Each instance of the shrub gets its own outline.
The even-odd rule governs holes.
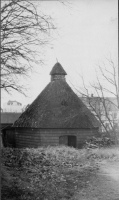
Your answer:
[[[84,145],[84,148],[92,148],[93,150],[93,148],[108,147],[113,145],[114,143],[112,139],[107,137],[98,138],[95,137],[91,138],[92,139],[86,141]]]
[[[84,169],[90,165],[89,161],[85,168],[86,158],[86,150],[75,150],[77,149],[61,146],[63,147],[52,147],[33,149],[35,148],[27,149],[29,148],[23,149],[18,149],[6,148],[2,149],[2,163],[4,167],[8,169],[8,173],[11,175],[12,184],[9,183],[6,191],[5,183],[3,181],[2,200],[5,200],[5,195],[12,199],[23,200],[46,200],[44,199],[50,200],[69,199],[74,193],[77,189],[79,182],[84,174],[86,174]],[[5,178],[6,183],[8,178]],[[11,184],[13,189],[11,191]],[[80,184],[84,184],[81,181]]]
[[[104,159],[102,160],[106,159],[117,160],[119,161],[119,147],[109,147],[105,148],[107,147],[102,148],[104,147],[101,148],[91,149],[90,153],[88,154],[88,158],[93,158],[95,160],[99,159],[101,160]]]

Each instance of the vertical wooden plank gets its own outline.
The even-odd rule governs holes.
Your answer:
[[[57,137],[59,138],[59,144],[62,145],[68,145],[68,136],[66,135],[62,136]]]

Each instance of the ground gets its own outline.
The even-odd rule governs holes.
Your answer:
[[[119,200],[119,161],[113,161],[115,160],[108,161],[110,160],[103,160],[105,161],[97,162],[97,167],[98,169],[96,173],[92,174],[92,175],[88,183],[87,182],[87,186],[81,189],[77,193],[72,199],[73,200]]]
[[[35,148],[25,149],[21,149],[3,148],[2,151],[2,200],[67,200],[119,200],[119,147],[95,148],[96,149],[88,148],[80,150],[73,148],[62,146],[57,147],[45,147],[34,149]]]

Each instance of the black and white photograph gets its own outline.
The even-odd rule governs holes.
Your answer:
[[[0,106],[1,114],[1,200],[119,200],[119,76],[118,53],[118,0],[1,0],[1,79],[0,83],[1,91],[1,104]]]

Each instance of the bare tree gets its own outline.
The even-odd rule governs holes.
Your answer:
[[[119,121],[118,117],[119,113],[119,89],[117,83],[117,78],[118,80],[117,73],[117,67],[112,60],[113,59],[107,59],[108,65],[108,67],[107,68],[104,62],[103,65],[99,65],[98,68],[101,76],[99,77],[97,72],[96,75],[97,82],[93,83],[90,84],[92,90],[94,95],[91,95],[90,90],[86,85],[83,76],[81,76],[82,78],[83,86],[83,90],[80,92],[82,96],[82,98],[86,104],[96,117],[99,121],[101,126],[102,132],[106,132],[106,133],[114,138],[116,142],[119,137],[119,127],[118,125]],[[111,96],[112,98],[108,97]]]
[[[41,50],[37,51],[37,49],[40,45],[40,49],[49,42],[51,30],[55,29],[54,25],[53,25],[51,17],[44,14],[39,11],[37,11],[37,7],[33,1],[25,0],[9,0],[7,1],[2,1],[1,10],[1,82],[0,87],[8,92],[12,89],[16,90],[23,93],[23,86],[17,83],[20,76],[26,76],[29,69],[33,69],[32,68],[34,62],[39,63],[37,62],[44,63],[41,55]]]
[[[98,87],[94,86],[95,87],[100,91],[101,91],[102,96],[104,96],[104,92],[108,93],[108,94],[112,95],[116,98],[116,102],[115,106],[119,108],[119,93],[118,78],[119,78],[117,72],[118,68],[117,70],[118,66],[114,64],[113,60],[112,60],[110,56],[109,60],[107,57],[106,59],[108,62],[108,66],[107,68],[104,62],[103,65],[104,66],[100,66],[99,64],[99,69],[102,75],[102,76],[106,82],[107,88],[104,84],[106,83],[102,84],[101,83],[99,80],[98,75],[97,77],[98,83]],[[113,89],[110,89],[110,85],[111,87]]]

